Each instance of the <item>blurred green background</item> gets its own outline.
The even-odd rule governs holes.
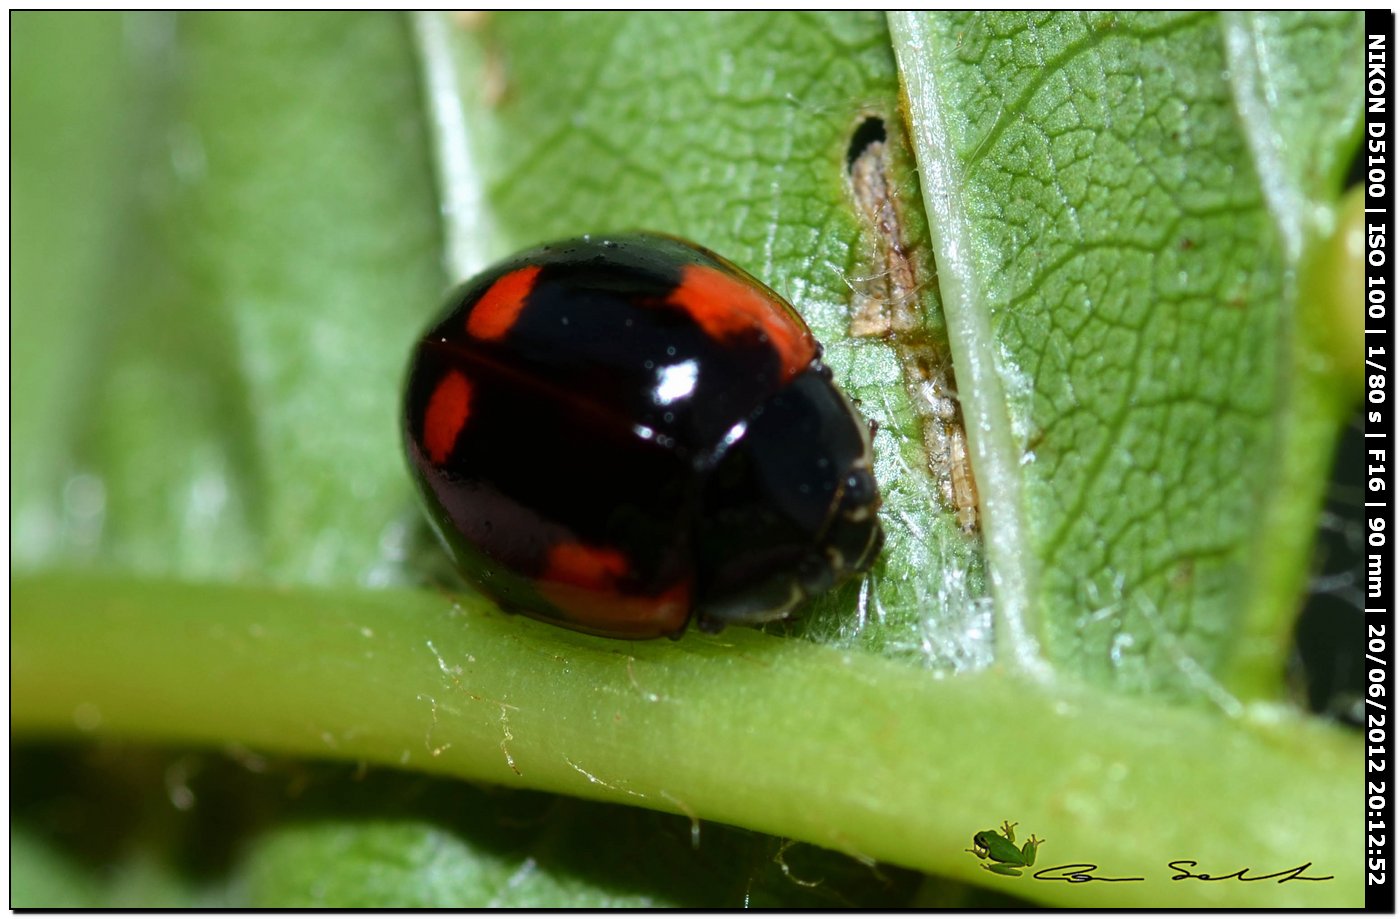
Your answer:
[[[289,645],[285,672],[238,671],[204,686],[129,689],[231,624],[206,598],[236,584],[287,594],[313,617],[336,615],[342,594],[396,605],[395,589],[416,589],[441,608],[459,587],[421,523],[396,444],[397,389],[410,343],[453,279],[525,244],[595,229],[643,226],[699,238],[792,298],[824,342],[835,373],[878,421],[892,549],[871,586],[851,585],[778,634],[943,678],[983,671],[1019,676],[995,644],[982,545],[961,538],[923,470],[918,414],[903,379],[899,344],[848,335],[850,301],[871,272],[868,233],[852,206],[845,167],[854,125],[884,118],[909,245],[920,252],[924,333],[948,349],[934,254],[948,228],[925,220],[929,149],[901,88],[922,67],[945,88],[977,257],[1000,266],[981,276],[1032,290],[1019,310],[988,296],[995,345],[1045,376],[1006,398],[1014,424],[1052,429],[1067,395],[1115,394],[1111,373],[1032,361],[1038,340],[1056,340],[1068,296],[1030,283],[1062,244],[1074,259],[1099,249],[1071,236],[1112,210],[1093,193],[1170,163],[1197,236],[1161,257],[1215,283],[1199,297],[1211,310],[1237,283],[1261,293],[1244,329],[1281,329],[1280,345],[1240,344],[1239,359],[1269,380],[1239,440],[1187,458],[1249,461],[1239,499],[1285,522],[1289,578],[1258,573],[1270,548],[1242,531],[1206,548],[1179,632],[1189,663],[1246,700],[1285,700],[1343,724],[1360,723],[1360,437],[1345,394],[1302,399],[1273,383],[1290,368],[1300,256],[1268,229],[1269,173],[1245,174],[1253,154],[1235,119],[1212,35],[1252,34],[1296,92],[1267,115],[1292,124],[1283,151],[1290,192],[1324,212],[1350,181],[1360,94],[1336,74],[1356,18],[929,15],[892,32],[881,14],[676,16],[16,13],[12,18],[12,575],[19,584],[16,647],[120,658],[75,676],[56,668],[17,684],[11,770],[13,907],[564,905],[862,907],[1014,905],[965,853],[964,807],[1018,820],[1044,795],[1021,777],[1047,751],[1022,748],[1018,683],[987,693],[985,710],[958,713],[965,734],[918,736],[907,774],[931,776],[923,798],[888,789],[883,808],[917,807],[944,834],[898,867],[753,830],[568,796],[628,797],[582,786],[566,795],[440,778],[419,749],[411,772],[389,771],[393,750],[299,758],[319,710],[302,695],[351,682],[339,700],[380,733],[402,710],[376,706],[394,654],[314,661],[319,644]],[[1114,626],[1140,642],[1146,663],[1116,669],[1089,625],[1085,582],[1113,584],[1118,570],[1092,554],[1112,520],[1062,510],[1049,440],[1025,469],[1027,571],[1079,535],[1090,549],[1050,567],[1030,612],[1054,677],[1031,692],[1046,704],[1079,705],[1096,692],[1209,709],[1142,620]],[[625,749],[578,727],[605,710],[564,679],[515,699],[560,731],[517,740],[652,777],[698,762],[730,824],[750,811],[723,750]],[[1113,79],[1148,89],[1139,143],[1065,162],[1034,139],[1067,111],[1037,97],[1062,90],[1117,128]],[[745,678],[696,697],[698,736],[742,736],[741,701],[771,718],[774,751],[810,735],[838,736],[818,698],[754,700]],[[1111,546],[1144,572],[1142,592],[1112,599],[1169,610],[1177,585],[1153,554],[1185,533],[1215,538],[1190,509],[1127,524]],[[488,621],[504,669],[567,652],[581,674],[618,656],[606,646]],[[156,724],[170,711],[168,731],[110,729],[100,708],[67,707],[65,692],[89,677]],[[1016,179],[1042,167],[1086,172],[1084,199],[1046,207]],[[1255,493],[1289,479],[1257,445],[1311,443],[1295,507]],[[1060,841],[1101,837],[1105,811],[1052,810]],[[666,674],[672,652],[724,667],[723,652],[688,641],[635,655]],[[241,708],[260,714],[276,750],[250,749],[226,722]],[[374,620],[381,639],[418,649],[417,612]],[[823,812],[823,777],[788,778],[794,809]],[[985,723],[993,725],[972,776],[951,751]],[[762,661],[781,640],[742,634],[737,644]],[[1123,214],[1119,240],[1158,223],[1152,214]],[[1250,642],[1269,645],[1244,677],[1231,669]],[[1115,262],[1102,302],[1133,285]],[[1003,118],[1012,90],[1026,91],[1024,119]],[[749,825],[785,826],[781,799]],[[598,692],[637,687],[631,663]],[[1014,888],[1031,902],[1057,902],[1044,884]],[[155,607],[149,584],[173,585],[168,610]],[[125,643],[101,631],[114,621],[135,623]],[[1335,431],[1344,433],[1330,486],[1325,481]],[[1127,506],[1137,481],[1104,484]],[[459,774],[506,782],[473,760]]]

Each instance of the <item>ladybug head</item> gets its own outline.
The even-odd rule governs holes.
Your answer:
[[[729,446],[709,472],[702,491],[698,530],[697,603],[698,625],[714,629],[733,622],[763,622],[786,617],[802,603],[870,567],[883,546],[884,536],[877,514],[881,499],[871,471],[872,453],[868,426],[819,366],[795,378],[730,433]]]

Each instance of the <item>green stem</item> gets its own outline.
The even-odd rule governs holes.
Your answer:
[[[16,736],[106,734],[183,744],[243,744],[272,751],[375,763],[650,807],[750,827],[977,883],[995,885],[1051,905],[1357,906],[1362,902],[1360,836],[1354,819],[1362,796],[1360,746],[1355,736],[1277,708],[1254,707],[1247,720],[1090,692],[1069,684],[1031,685],[996,671],[943,678],[881,659],[735,629],[716,637],[693,634],[678,642],[627,643],[581,636],[426,592],[368,592],[164,583],[54,572],[16,576],[12,588],[12,725]],[[993,876],[965,851],[972,835],[1006,820],[1043,839],[1036,868],[1087,860],[1107,875],[1147,877],[1142,883],[1075,884]],[[1312,861],[1308,875],[1335,875],[1329,882],[1171,881],[1170,859],[1195,859],[1200,871],[1269,873]]]

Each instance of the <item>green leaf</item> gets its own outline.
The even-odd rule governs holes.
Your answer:
[[[911,165],[899,137],[898,78],[883,18],[870,14],[808,16],[774,13],[753,15],[605,16],[578,14],[501,16],[461,21],[432,14],[416,17],[447,219],[449,272],[462,277],[525,245],[592,232],[654,229],[693,239],[744,266],[795,303],[826,348],[826,361],[879,427],[876,449],[888,537],[884,563],[865,586],[851,585],[811,611],[801,630],[823,642],[860,646],[936,667],[985,666],[991,653],[980,546],[959,531],[930,478],[920,418],[900,369],[908,350],[877,338],[850,336],[852,293],[876,268],[878,244],[859,218],[847,164],[853,132],[868,118],[882,119],[895,145],[891,170],[909,249],[926,249]],[[935,335],[941,337],[931,265],[923,265],[919,281]]]
[[[1323,407],[1295,371],[1296,270],[1303,247],[1319,224],[1329,230],[1339,166],[1359,133],[1360,102],[1345,73],[1361,37],[1359,16],[1105,15],[893,15],[895,46],[901,61],[975,466],[982,481],[989,560],[1001,579],[998,627],[1016,639],[1016,659],[1032,666],[1041,655],[1100,684],[1207,696],[1228,710],[1238,710],[1237,696],[1276,693],[1305,555],[1333,437],[1348,408],[1342,399]]]
[[[12,316],[14,341],[27,345],[13,349],[11,386],[27,395],[12,405],[13,470],[12,551],[15,562],[36,564],[50,557],[60,537],[62,510],[61,493],[72,466],[72,432],[81,417],[79,396],[88,377],[85,357],[94,346],[92,292],[99,289],[114,236],[111,213],[122,203],[121,183],[124,148],[120,114],[130,102],[121,79],[121,22],[116,15],[69,16],[32,13],[18,16],[13,71],[13,212],[12,275],[16,296]],[[54,61],[82,60],[87,66],[52,66]],[[81,503],[80,486],[68,500]]]
[[[397,385],[415,329],[444,284],[436,255],[440,239],[411,48],[405,23],[395,15],[278,17],[232,15],[128,18],[130,64],[141,96],[122,141],[139,149],[130,201],[90,216],[118,237],[106,253],[108,274],[89,285],[101,295],[55,290],[46,298],[68,311],[87,306],[85,334],[73,336],[78,379],[46,387],[65,392],[78,428],[62,458],[70,476],[56,555],[94,559],[133,573],[369,585],[399,578],[406,527],[415,521],[397,449]],[[35,443],[62,437],[35,419]],[[20,148],[17,161],[41,161],[43,150]],[[47,370],[22,368],[20,380],[40,382]],[[26,307],[42,317],[46,297],[38,295]],[[41,137],[49,126],[37,122],[23,137]],[[95,69],[86,73],[94,84],[111,77]]]
[[[1312,252],[1334,233],[1338,178],[1356,140],[1361,96],[1346,70],[1361,33],[1356,16],[916,14],[647,14],[15,16],[14,370],[14,444],[12,718],[17,738],[123,738],[242,751],[197,781],[180,753],[108,796],[91,790],[140,753],[82,771],[17,769],[20,901],[117,904],[410,905],[909,905],[912,874],[835,853],[931,872],[919,903],[966,902],[952,878],[1056,904],[1355,905],[1362,887],[1347,850],[1360,775],[1358,738],[1274,702],[1334,431],[1353,397],[1314,343],[1303,291],[1333,272]],[[890,546],[872,577],[831,594],[793,626],[635,645],[590,638],[500,614],[472,592],[443,592],[442,556],[422,525],[398,448],[397,397],[409,346],[450,283],[521,246],[557,237],[638,228],[671,231],[721,251],[790,298],[817,332],[836,375],[880,426],[876,448]],[[1006,818],[1046,839],[1042,860],[1097,859],[1149,882],[1073,886],[991,876],[966,849],[972,834]],[[286,776],[245,789],[266,762],[246,749],[396,768],[445,778],[320,776],[312,805]],[[1220,871],[1315,862],[1324,884],[1181,885],[1160,866],[1184,855]],[[543,790],[539,832],[510,833],[517,811],[456,779]],[[82,818],[62,820],[52,774],[82,791]],[[982,504],[978,532],[958,451],[967,443]],[[109,801],[137,801],[150,818],[125,820]],[[132,841],[80,856],[91,837]]]

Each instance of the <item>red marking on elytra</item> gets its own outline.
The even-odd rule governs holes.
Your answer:
[[[541,583],[537,588],[541,596],[556,606],[577,629],[615,637],[656,637],[678,633],[687,623],[690,613],[690,591],[688,583],[680,583],[656,595],[642,596],[612,593],[558,583]]]
[[[519,316],[541,270],[540,266],[528,266],[508,273],[496,280],[474,305],[467,319],[466,327],[469,334],[478,339],[499,340],[513,327]]]
[[[630,566],[625,554],[617,550],[578,543],[559,543],[550,550],[545,569],[537,585],[540,594],[588,630],[606,634],[651,636],[679,632],[687,622],[690,612],[690,586],[688,582],[680,582],[656,594],[642,595],[621,593],[618,582],[628,573]]]
[[[425,412],[422,442],[430,460],[438,465],[444,463],[450,455],[469,414],[472,388],[467,378],[457,370],[451,370],[440,379],[430,398]]]
[[[817,346],[809,331],[787,306],[753,285],[722,271],[703,265],[687,265],[682,270],[681,284],[669,295],[667,302],[683,309],[712,337],[724,338],[750,331],[762,332],[778,351],[786,380],[804,371],[817,355]]]
[[[558,543],[551,548],[542,580],[582,587],[610,588],[627,573],[629,566],[626,556],[618,550],[591,546],[580,543]]]

